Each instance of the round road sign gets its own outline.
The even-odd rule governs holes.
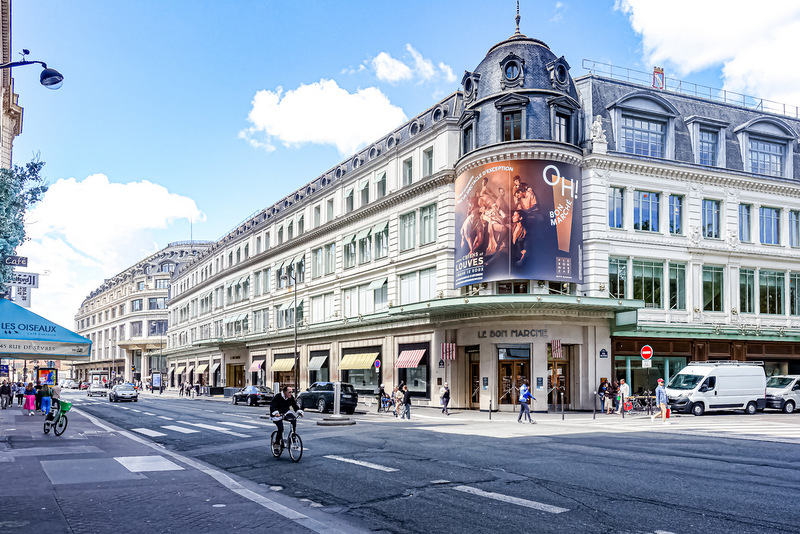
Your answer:
[[[653,351],[652,347],[648,345],[644,345],[641,349],[640,351],[641,357],[645,360],[649,360],[653,355]]]
[[[374,363],[376,369],[379,369],[381,364],[380,360],[375,359],[377,360]]]

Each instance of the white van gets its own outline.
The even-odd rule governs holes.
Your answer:
[[[769,378],[766,384],[766,407],[782,410],[786,413],[792,413],[800,403],[800,376],[792,375],[783,375],[779,376],[773,376]]]
[[[676,412],[690,413],[699,416],[707,411],[728,410],[743,410],[748,414],[753,414],[758,410],[763,410],[766,405],[766,377],[762,362],[753,362],[715,361],[713,362],[692,362],[672,378],[666,388],[670,409]]]

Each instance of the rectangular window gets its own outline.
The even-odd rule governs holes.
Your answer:
[[[623,205],[623,196],[624,192],[623,188],[617,187],[609,187],[608,200],[609,226],[611,228],[623,228],[623,216],[624,212]]]
[[[750,172],[762,174],[773,176],[783,176],[784,154],[785,145],[760,139],[750,138],[749,145]]]
[[[167,279],[156,279],[155,284],[156,289],[168,289],[169,287],[169,280]]]
[[[790,210],[789,215],[789,240],[790,246],[795,248],[800,247],[800,211]]]
[[[379,259],[388,256],[388,252],[389,248],[388,243],[388,224],[383,227],[383,229],[374,233],[374,242],[375,250],[374,255],[375,259]]]
[[[376,199],[380,199],[386,195],[387,188],[386,179],[386,173],[381,171],[378,175],[376,182]]]
[[[752,206],[748,204],[740,204],[738,209],[739,213],[739,241],[746,243],[751,242],[751,216]]]
[[[643,300],[647,308],[662,308],[662,295],[663,263],[657,262],[633,260],[633,298],[639,300]]]
[[[429,176],[433,174],[434,163],[433,156],[433,148],[431,147],[423,152],[423,177]]]
[[[473,134],[474,130],[472,125],[466,127],[463,131],[462,144],[462,154],[466,154],[473,150]]]
[[[718,132],[710,130],[700,129],[699,134],[699,161],[700,165],[717,166],[718,141]]]
[[[627,260],[622,258],[609,258],[609,295],[614,298],[618,299],[622,299],[626,298],[627,266]]]
[[[324,260],[325,264],[325,275],[334,273],[335,269],[336,258],[335,243],[331,243],[324,246],[325,252]]]
[[[669,288],[670,310],[686,310],[686,265],[677,263],[669,263]]]
[[[143,310],[143,300],[141,299],[137,299],[132,301],[131,302],[131,310],[134,312]]]
[[[436,220],[436,204],[431,204],[431,205],[420,208],[420,244],[422,245],[435,242],[436,238],[437,221]]]
[[[354,209],[354,192],[352,188],[345,191],[345,198],[344,213],[351,213]]]
[[[660,193],[644,191],[635,191],[634,200],[634,229],[646,231],[658,231]]]
[[[158,336],[165,335],[167,330],[167,320],[149,320],[148,323],[149,336]]]
[[[762,207],[760,209],[760,240],[762,244],[771,244],[776,245],[780,244],[780,208]]]
[[[381,311],[386,309],[388,305],[388,284],[384,283],[381,287],[374,289],[373,294],[373,305],[375,311]]]
[[[134,337],[138,337],[142,336],[142,327],[143,325],[141,321],[136,321],[131,323],[131,336]]]
[[[784,273],[779,271],[759,270],[759,291],[760,313],[767,314],[779,315],[783,314],[784,278]]]
[[[794,316],[800,315],[800,273],[790,273],[790,314]]]
[[[402,162],[402,186],[406,186],[411,185],[413,178],[413,162],[412,157]]]
[[[299,262],[295,263],[295,274],[297,282],[301,283],[305,282],[305,273],[306,267],[305,260],[305,256],[303,255]]]
[[[713,266],[703,266],[702,270],[703,292],[703,311],[719,312],[723,310],[723,267]]]
[[[510,141],[522,139],[521,133],[522,129],[522,111],[515,111],[502,114],[502,128],[503,136],[502,141]]]
[[[351,288],[347,288],[343,290],[342,299],[343,310],[344,316],[350,318],[358,315],[358,287],[353,287]]]
[[[253,276],[254,276],[253,280],[254,280],[253,286],[254,290],[254,296],[259,296],[261,293],[261,273],[262,272],[259,271],[255,272]]]
[[[400,304],[407,304],[417,302],[419,301],[418,278],[418,273],[416,272],[405,274],[400,276]]]
[[[372,235],[367,235],[359,240],[358,247],[359,245],[359,263],[361,264],[370,262],[372,258]]]
[[[299,235],[303,234],[305,230],[304,225],[304,216],[301,215],[298,219],[297,226],[297,234]],[[248,250],[246,245],[245,250],[245,256],[247,259],[248,255]]]
[[[271,292],[271,268],[263,269],[263,292],[265,295]]]
[[[622,115],[621,138],[622,151],[632,154],[661,158],[665,156],[666,125],[664,122],[638,117]]]
[[[436,278],[436,271],[435,267],[419,271],[419,293],[420,301],[432,300],[435,296]]]
[[[683,233],[682,223],[683,211],[683,197],[678,195],[669,195],[669,223],[670,233],[674,235],[682,235]]]
[[[321,225],[321,207],[322,206],[318,205],[313,208],[313,224],[315,228]]]
[[[334,218],[334,201],[332,198],[327,200],[326,205],[326,222],[331,222]]]
[[[554,140],[559,142],[568,143],[570,142],[569,135],[569,116],[561,113],[555,113],[554,136]]]
[[[312,278],[316,278],[322,276],[324,271],[323,250],[320,246],[320,248],[312,250]]]
[[[740,306],[739,313],[746,314],[750,314],[755,313],[755,271],[752,269],[741,268],[740,273],[739,288]]]
[[[355,266],[356,262],[356,246],[355,239],[351,239],[351,240],[343,242],[343,260],[345,269],[350,268]]]
[[[721,201],[715,200],[704,199],[702,203],[702,232],[704,237],[709,238],[720,238],[720,217]]]
[[[400,241],[399,245],[401,251],[408,250],[414,248],[416,244],[415,238],[416,236],[416,212],[412,212],[400,216]]]
[[[283,227],[280,227],[278,230],[278,243],[279,245],[283,243],[284,239],[284,232]]]
[[[370,181],[366,180],[362,182],[360,192],[360,205],[361,207],[365,206],[369,204],[369,182]]]

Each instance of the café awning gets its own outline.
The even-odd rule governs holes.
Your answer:
[[[364,354],[355,354],[345,355],[340,362],[339,367],[340,370],[348,370],[367,369],[372,367],[379,354],[377,353],[366,353]]]
[[[0,299],[0,317],[4,326],[0,331],[0,357],[20,359],[71,360],[78,362],[90,360],[91,341],[75,333],[17,305],[7,299]]]
[[[196,373],[199,374],[201,374],[205,372],[208,367],[207,363],[202,365],[199,365],[196,369]]]
[[[185,370],[185,366],[179,366],[181,367],[177,367],[176,371],[175,369],[176,374],[181,375]]]
[[[420,350],[407,350],[400,353],[395,364],[395,368],[416,368],[421,360],[425,353],[425,349]]]

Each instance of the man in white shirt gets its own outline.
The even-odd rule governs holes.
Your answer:
[[[624,405],[626,401],[630,395],[630,388],[625,379],[621,379],[620,382],[619,391],[620,401],[618,407],[617,413],[619,414],[624,409]]]

